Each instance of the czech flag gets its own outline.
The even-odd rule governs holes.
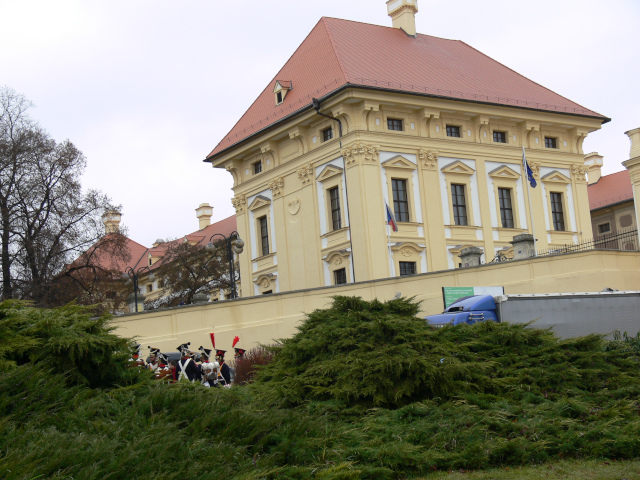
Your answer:
[[[533,172],[528,163],[526,159],[524,146],[523,149],[523,166],[525,175],[530,184],[531,188],[535,188],[537,185],[537,183],[534,177]]]
[[[387,224],[390,225],[393,231],[397,233],[398,229],[395,217],[389,206],[385,202],[387,218]]]

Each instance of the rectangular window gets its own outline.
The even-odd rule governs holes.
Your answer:
[[[610,232],[610,223],[606,223],[604,224],[598,225],[598,230],[599,234],[602,234]]]
[[[262,163],[263,162],[259,161],[253,164],[253,170],[254,174],[258,174],[262,172]]]
[[[147,284],[147,293],[151,293],[153,290],[153,284],[149,284],[148,286]]]
[[[387,120],[388,130],[402,131],[403,129],[403,123],[401,119],[394,119],[388,118]]]
[[[282,103],[283,99],[283,96],[281,91],[280,91],[276,93],[276,104],[278,104]]]
[[[331,127],[330,127],[323,130],[322,129],[322,133],[323,141],[327,141],[332,139],[333,137],[333,132]]]
[[[394,212],[397,222],[409,222],[408,196],[407,193],[406,180],[392,179],[392,188],[394,207]]]
[[[269,254],[269,246],[268,229],[267,218],[268,217],[264,216],[259,218],[260,231],[261,239],[261,246],[262,256]]]
[[[401,262],[403,261],[399,262],[400,272],[400,276],[411,275],[415,274],[417,273],[416,266],[416,262]]]
[[[451,184],[452,197],[452,201],[454,220],[454,225],[468,225],[467,218],[466,206],[465,191],[465,186],[458,184]]]
[[[564,231],[565,229],[563,210],[562,197],[562,193],[550,192],[551,204],[552,215],[554,230],[560,231]]]
[[[340,206],[339,191],[338,187],[334,187],[329,190],[330,201],[331,203],[331,214],[333,230],[338,230],[342,228],[341,223],[341,213]]]
[[[499,188],[498,190],[499,196],[499,201],[501,218],[502,228],[514,228],[513,212],[512,208],[512,204],[511,189]]]
[[[507,143],[507,141],[506,132],[497,131],[493,131],[493,141],[497,143]]]
[[[262,292],[263,295],[266,295],[274,293],[271,291],[273,290],[270,290]]]
[[[346,270],[347,269],[343,268],[334,271],[334,283],[335,285],[346,284],[347,282]]]
[[[545,147],[548,148],[553,148],[553,149],[557,148],[557,139],[552,137],[545,137]]]
[[[446,125],[446,135],[449,137],[455,137],[459,138],[461,137],[460,128],[459,126]]]

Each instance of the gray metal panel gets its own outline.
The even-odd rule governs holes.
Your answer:
[[[503,320],[512,323],[524,323],[536,319],[534,326],[540,328],[554,327],[552,329],[560,338],[567,338],[586,335],[592,333],[611,334],[615,329],[633,336],[640,330],[640,292],[619,294],[606,293],[600,294],[582,294],[551,296],[509,296],[509,300],[502,304]]]

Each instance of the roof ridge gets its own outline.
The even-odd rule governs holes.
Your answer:
[[[322,22],[325,28],[325,31],[328,37],[332,47],[335,56],[343,76],[345,82],[349,83],[349,79],[347,75],[344,67],[343,62],[336,48],[336,44],[331,33],[328,25],[325,19],[329,18],[331,17],[321,17],[320,21]]]

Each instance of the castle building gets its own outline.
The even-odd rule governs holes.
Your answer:
[[[583,147],[584,138],[610,120],[530,80],[462,42],[416,33],[417,0],[389,0],[386,5],[393,24],[392,28],[323,17],[247,111],[204,160],[217,168],[224,168],[233,176],[237,229],[247,246],[240,258],[243,295],[248,296],[458,268],[462,248],[480,247],[484,263],[491,261],[498,251],[507,251],[515,234],[534,233],[539,250],[579,241],[592,235]],[[523,150],[537,185],[531,188],[523,170]],[[387,208],[395,218],[397,231],[389,226]]]

